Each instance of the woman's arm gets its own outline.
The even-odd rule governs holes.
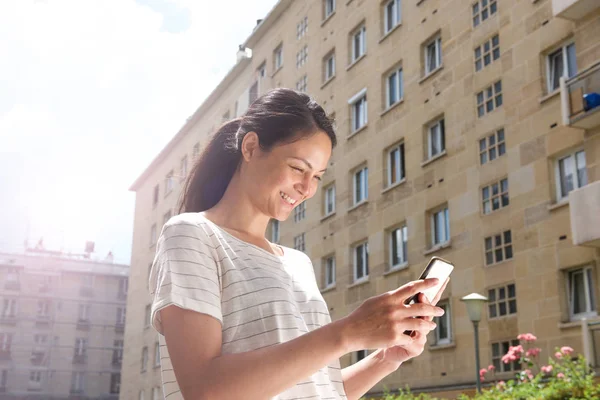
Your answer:
[[[385,361],[382,356],[382,350],[377,350],[362,360],[352,365],[347,367],[342,370],[342,376],[346,393],[348,400],[358,400],[382,379],[391,373],[397,370],[401,363],[394,363]]]
[[[343,329],[340,321],[329,324],[284,343],[253,351],[224,355],[220,355],[221,343],[221,325],[215,318],[171,305],[160,311],[163,323],[166,342],[177,380],[185,400],[240,399],[267,399],[275,396],[303,380],[308,380],[310,376],[347,352],[342,335]]]

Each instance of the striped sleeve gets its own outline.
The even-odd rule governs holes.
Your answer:
[[[159,333],[163,335],[163,328],[160,316],[160,310],[170,305],[175,305],[181,308],[209,315],[223,323],[221,304],[221,291],[219,267],[215,249],[211,243],[210,238],[204,228],[193,223],[185,221],[182,214],[173,218],[164,226],[158,241],[156,255],[150,272],[149,285],[152,297],[151,317],[152,325]]]

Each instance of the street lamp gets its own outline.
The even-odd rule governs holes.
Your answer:
[[[479,373],[480,369],[479,344],[478,325],[481,319],[484,303],[488,301],[486,297],[476,293],[472,293],[460,299],[466,304],[469,317],[473,324],[474,328],[475,351],[476,359],[476,384],[477,392],[481,394],[481,382]]]

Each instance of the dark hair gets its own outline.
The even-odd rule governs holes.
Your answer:
[[[241,143],[247,133],[253,131],[258,135],[261,149],[269,152],[277,143],[288,143],[320,130],[325,132],[331,140],[333,149],[337,142],[332,121],[321,106],[308,95],[290,89],[278,88],[268,92],[254,101],[243,115],[222,125],[212,137],[189,174],[184,187],[179,212],[200,212],[211,208],[221,200],[241,160]]]

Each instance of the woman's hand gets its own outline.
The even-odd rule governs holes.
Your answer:
[[[410,337],[411,341],[407,344],[399,345],[381,349],[382,361],[390,364],[397,369],[403,361],[404,362],[419,355],[423,352],[427,339],[428,330],[415,330]],[[419,302],[429,305],[436,305],[445,289],[450,279],[448,278],[436,296],[430,304],[426,296],[422,293],[419,294]],[[432,322],[433,316],[427,316],[422,319]]]
[[[412,296],[440,283],[437,279],[427,279],[408,283],[397,289],[368,299],[349,315],[341,320],[341,335],[346,352],[350,352],[365,349],[392,348],[399,345],[403,349],[413,343],[414,339],[403,333],[408,330],[427,333],[437,326],[432,322],[433,317],[443,315],[443,310],[425,302],[406,305],[405,301]]]

